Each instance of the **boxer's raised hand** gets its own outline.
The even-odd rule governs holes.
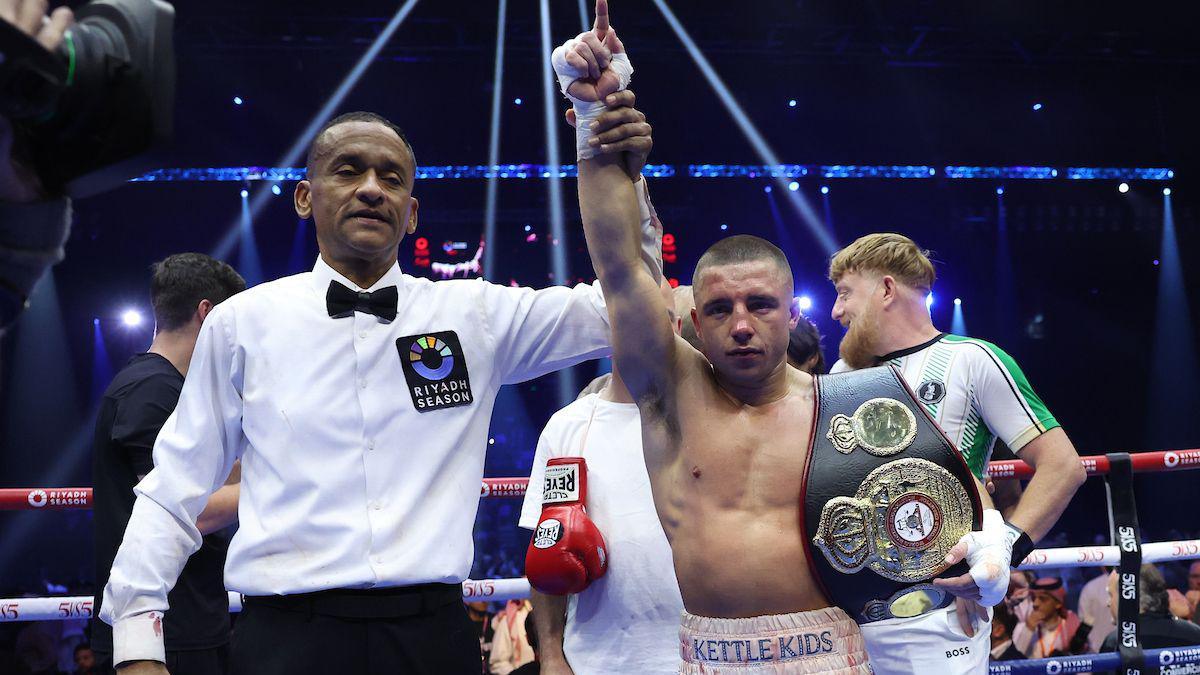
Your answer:
[[[567,119],[576,129],[578,159],[583,160],[600,154],[625,153],[625,166],[632,180],[638,180],[652,146],[651,129],[642,113],[633,108],[634,96],[626,89],[634,70],[622,44],[611,24],[607,0],[597,0],[595,21],[592,30],[580,34],[557,48],[552,55],[552,62],[562,91],[572,102],[573,108],[567,112]]]
[[[653,145],[651,125],[646,121],[646,116],[634,107],[636,98],[633,91],[627,89],[607,96],[604,102],[608,108],[594,119],[590,137],[587,141],[589,147],[597,154],[625,153],[624,159],[626,171],[635,182],[639,179]],[[569,124],[574,127],[578,124],[575,109],[568,109],[565,114]]]
[[[623,45],[609,21],[607,0],[597,0],[595,22],[592,30],[580,34],[555,50],[552,60],[564,94],[584,102],[596,102],[613,93],[622,90],[627,86],[633,70]]]

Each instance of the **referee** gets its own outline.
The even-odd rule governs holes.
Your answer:
[[[240,526],[229,547],[225,583],[246,598],[231,641],[231,673],[260,675],[307,673],[479,673],[479,640],[462,604],[460,583],[469,573],[488,425],[498,388],[609,353],[608,320],[598,284],[530,290],[465,279],[435,282],[403,274],[397,264],[398,243],[418,227],[418,201],[413,195],[417,161],[402,130],[374,113],[350,113],[331,120],[316,136],[308,155],[306,179],[297,184],[293,200],[298,216],[314,219],[320,255],[311,271],[253,287],[216,307],[203,324],[179,402],[154,444],[156,467],[137,487],[138,498],[104,593],[101,619],[113,625],[114,659],[122,675],[165,672],[161,625],[168,592],[201,539],[194,522],[208,498],[241,459]],[[615,127],[631,114],[616,110],[601,118],[601,128]],[[652,221],[643,181],[639,197],[644,226]],[[617,133],[648,134],[647,125],[625,124]],[[626,158],[639,173],[646,156]]]

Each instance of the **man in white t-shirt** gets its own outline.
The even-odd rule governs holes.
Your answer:
[[[1007,522],[1013,543],[1012,564],[1017,564],[1052,527],[1086,477],[1073,445],[1014,360],[997,346],[982,340],[940,332],[933,325],[925,301],[937,277],[927,255],[910,238],[891,232],[863,236],[833,256],[828,274],[838,293],[831,316],[848,329],[839,347],[840,358],[831,373],[886,364],[895,366],[922,405],[959,451],[971,472],[982,481],[997,438],[1036,471]],[[876,675],[935,671],[941,675],[985,672],[990,648],[990,619],[969,576],[933,582],[958,597],[955,607],[910,618],[879,621],[861,626]]]
[[[655,509],[643,454],[639,411],[620,377],[619,364],[615,364],[610,381],[600,392],[587,394],[554,414],[540,436],[519,523],[522,528],[536,529],[542,507],[543,476],[547,460],[558,457],[583,457],[587,462],[586,512],[605,538],[608,555],[608,572],[579,594],[554,597],[532,590],[533,613],[542,674],[551,675],[574,673],[578,675],[676,673],[680,659],[678,651],[680,618],[683,606],[673,567],[671,551]],[[662,283],[666,309],[677,332],[681,322],[675,312],[671,287]]]

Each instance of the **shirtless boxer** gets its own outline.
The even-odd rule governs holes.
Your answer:
[[[676,336],[660,308],[659,287],[651,275],[641,272],[634,186],[621,161],[580,152],[579,195],[587,243],[607,300],[613,331],[613,353],[641,414],[644,451],[656,509],[672,548],[675,569],[685,607],[680,634],[681,673],[719,672],[870,673],[859,626],[840,609],[829,607],[814,581],[805,556],[800,509],[803,470],[812,429],[814,409],[813,377],[785,364],[789,333],[800,317],[792,308],[792,273],[780,249],[762,239],[740,235],[717,242],[698,262],[693,279],[696,307],[691,317],[704,348],[704,355]],[[622,46],[608,25],[606,3],[598,2],[596,29],[566,44],[567,63],[587,72],[572,79],[557,57],[556,69],[575,105],[575,117],[586,119],[588,106],[616,90],[632,71]],[[581,64],[572,42],[601,41],[589,46],[593,62]],[[620,135],[599,134],[599,143],[623,143]],[[624,78],[605,78],[610,65],[619,73]],[[582,137],[578,147],[589,148],[589,139]]]
[[[633,69],[608,21],[607,2],[598,0],[596,27],[559,47],[552,57],[561,88],[574,105],[567,117],[576,121],[581,212],[592,261],[605,292],[613,331],[613,357],[628,374],[626,383],[640,410],[645,457],[656,509],[669,541],[685,610],[680,633],[681,672],[870,673],[859,627],[842,609],[831,607],[817,587],[807,559],[800,513],[802,483],[812,431],[815,396],[812,376],[785,365],[790,331],[801,317],[792,302],[792,273],[780,249],[758,237],[738,236],[719,241],[698,261],[692,282],[697,308],[690,313],[702,350],[675,336],[656,306],[657,282],[640,270],[634,175],[617,156],[616,151],[648,152],[649,139],[632,136],[648,131],[638,112],[628,112],[624,130],[593,134],[589,123],[630,79]],[[1008,561],[1012,544],[986,526],[983,531],[965,535],[945,562],[966,556],[980,588],[1001,598],[1008,581],[996,560]]]

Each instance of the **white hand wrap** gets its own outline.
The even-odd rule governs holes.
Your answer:
[[[1015,538],[1013,530],[1006,525],[999,511],[992,509],[984,510],[982,530],[971,532],[963,536],[959,543],[967,543],[966,561],[970,567],[969,572],[979,589],[981,596],[980,604],[987,606],[994,606],[1003,600],[1008,590],[1012,549]]]
[[[569,40],[555,49],[551,58],[553,68],[558,79],[562,93],[571,101],[576,114],[577,159],[581,160],[595,157],[596,151],[587,144],[593,133],[591,125],[606,108],[602,101],[589,102],[578,99],[568,93],[569,86],[577,80],[588,76],[587,68],[575,68],[566,61],[566,54],[573,50],[578,42],[578,37]],[[619,84],[617,91],[624,91],[629,84],[634,70],[627,53],[613,54],[608,68],[617,76]]]
[[[661,283],[664,275],[663,269],[662,250],[663,226],[649,197],[647,182],[644,178],[634,184],[639,206],[641,239],[641,259],[657,283]]]

